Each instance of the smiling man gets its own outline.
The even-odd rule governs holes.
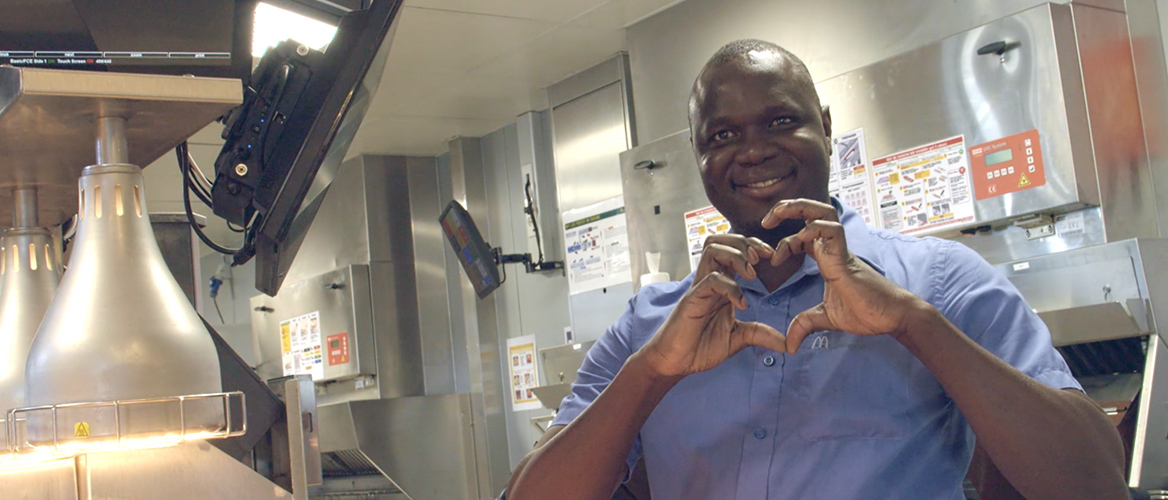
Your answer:
[[[708,198],[733,225],[733,233],[709,238],[697,271],[680,282],[643,286],[621,318],[595,343],[545,439],[513,471],[508,499],[607,499],[639,457],[644,456],[655,499],[963,499],[961,486],[976,439],[1015,487],[1029,499],[1127,499],[1119,435],[1095,404],[1085,396],[1050,341],[1049,332],[1008,281],[966,247],[948,240],[913,238],[868,227],[854,211],[826,193],[831,116],[822,106],[804,64],[779,46],[748,39],[724,46],[705,65],[694,85],[689,109],[693,145]]]

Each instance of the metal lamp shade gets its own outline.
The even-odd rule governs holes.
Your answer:
[[[163,260],[148,219],[141,168],[125,164],[106,164],[87,167],[80,178],[78,231],[70,265],[49,308],[29,352],[26,369],[27,405],[32,406],[84,402],[126,400],[222,392],[218,358],[212,338]]]
[[[46,228],[13,228],[6,231],[0,239],[0,344],[3,348],[0,352],[0,411],[25,406],[25,363],[33,340],[60,282],[61,267],[57,250],[51,233]]]

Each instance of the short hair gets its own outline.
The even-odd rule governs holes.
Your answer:
[[[795,63],[799,72],[809,74],[805,65],[800,58],[781,46],[767,41],[755,39],[739,39],[726,44],[716,51],[707,62],[705,67],[711,67],[730,62],[742,61],[751,52],[772,52],[780,54]]]
[[[786,60],[794,65],[794,77],[806,83],[815,96],[815,104],[820,104],[813,80],[804,62],[794,54],[781,46],[771,42],[755,39],[741,39],[725,44],[714,53],[705,64],[695,79],[690,95],[689,103],[691,114],[695,104],[699,83],[706,72],[712,68],[726,64],[732,64],[747,61],[750,53],[755,52],[768,52],[781,55]]]

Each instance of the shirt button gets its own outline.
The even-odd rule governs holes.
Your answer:
[[[773,306],[777,305],[779,303],[779,299],[776,297],[772,297],[772,298],[768,300],[768,303]]]
[[[763,439],[767,436],[767,432],[766,430],[762,428],[757,428],[753,433],[754,437],[758,439]]]
[[[775,363],[775,359],[772,355],[768,355],[763,358],[763,364],[768,367],[772,367]]]

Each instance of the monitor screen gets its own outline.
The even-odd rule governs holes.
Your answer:
[[[252,71],[251,44],[257,0],[0,0],[0,63],[16,66],[198,76],[238,78],[245,81]]]
[[[455,254],[480,298],[484,298],[500,286],[500,273],[491,248],[483,239],[469,213],[456,201],[451,201],[440,216],[439,222]]]
[[[378,87],[390,45],[390,29],[403,0],[376,0],[367,9],[348,13],[341,19],[332,42],[321,52],[289,40],[266,53],[253,74],[242,105],[229,114],[223,136],[226,141],[215,163],[216,177],[211,193],[213,213],[248,229],[244,247],[236,256],[237,263],[256,258],[256,288],[269,295],[276,295]]]

